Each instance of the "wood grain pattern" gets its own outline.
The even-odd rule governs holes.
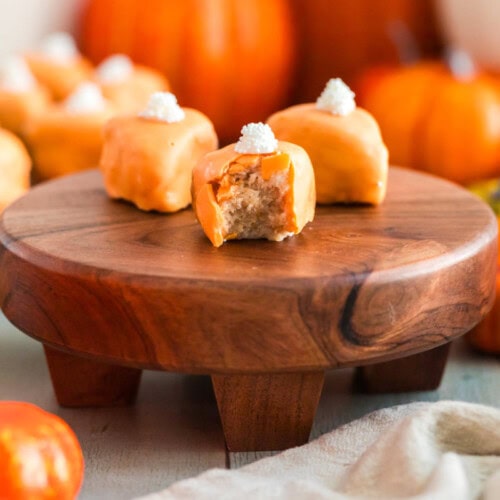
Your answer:
[[[441,400],[454,400],[478,403],[500,408],[499,388],[500,384],[500,358],[496,356],[480,354],[469,348],[462,338],[451,343],[450,354],[442,382],[438,390],[416,392],[368,393],[361,391],[353,391],[356,369],[349,368],[327,371],[325,381],[310,438],[315,439],[322,435],[378,409],[417,402],[433,402]],[[229,454],[229,468],[238,468],[259,459],[272,455],[277,452],[240,452]]]
[[[260,241],[235,242],[216,250],[208,243],[189,209],[173,215],[145,214],[126,204],[107,199],[98,172],[88,172],[40,185],[4,213],[0,233],[0,266],[0,302],[7,316],[25,332],[44,342],[55,391],[61,404],[73,406],[104,405],[131,402],[137,390],[141,369],[150,368],[211,374],[228,447],[233,450],[280,449],[307,441],[326,368],[374,363],[419,353],[458,337],[477,323],[491,307],[494,291],[497,222],[489,208],[467,192],[447,182],[418,173],[393,168],[390,175],[388,199],[381,207],[321,207],[313,224],[295,238],[279,244]],[[370,377],[383,386],[387,365]]]
[[[362,388],[371,393],[388,393],[401,392],[428,391],[437,389],[441,382],[449,352],[450,343],[432,349],[424,352],[383,363],[366,366],[358,368],[358,380]]]
[[[110,365],[65,353],[45,345],[44,350],[52,382],[57,399],[60,405],[66,407],[107,407],[129,405],[135,402],[141,376],[141,370],[124,366]]]
[[[113,499],[133,498],[160,490],[181,479],[194,476],[210,468],[237,467],[269,455],[273,452],[228,453],[227,464],[223,436],[209,378],[149,371],[144,371],[136,406],[88,410],[60,408],[55,401],[41,345],[19,331],[0,314],[0,399],[29,401],[59,415],[69,423],[76,433],[83,448],[86,464],[84,485],[79,500]],[[352,388],[353,369],[332,370],[327,373],[311,436],[312,439],[377,409],[418,401],[459,400],[499,407],[500,361],[498,357],[481,355],[468,348],[460,338],[453,344],[443,381],[438,391],[411,393],[379,394],[353,393]]]
[[[261,241],[231,242],[216,250],[209,244],[189,209],[172,215],[146,214],[127,204],[108,200],[98,172],[87,172],[40,185],[4,212],[0,230],[0,302],[7,317],[23,331],[53,347],[94,357],[99,361],[136,367],[211,374],[315,371],[339,366],[362,365],[417,353],[456,337],[471,329],[491,307],[494,291],[497,224],[492,212],[475,197],[451,183],[419,173],[392,167],[387,198],[381,207],[320,207],[315,220],[299,236],[280,243]]]
[[[306,443],[309,437],[324,380],[324,372],[261,375],[219,375],[211,376],[227,446],[230,451],[247,451],[280,450]]]
[[[142,212],[127,204],[108,200],[98,172],[88,172],[40,185],[4,212],[0,229],[1,254],[0,302],[7,317],[20,329],[54,347],[93,356],[106,363],[200,373],[227,373],[297,371],[366,364],[412,354],[456,337],[473,327],[492,306],[496,247],[496,222],[490,210],[472,195],[450,183],[420,173],[391,168],[388,197],[381,207],[319,207],[315,220],[299,236],[280,243],[261,241],[230,242],[217,250],[208,242],[189,209],[169,216]]]

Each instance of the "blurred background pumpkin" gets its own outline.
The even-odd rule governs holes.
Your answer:
[[[338,75],[351,84],[362,67],[379,62],[394,63],[436,53],[440,44],[431,0],[251,0],[188,0],[181,2],[174,0],[88,0],[84,5],[81,27],[82,51],[96,63],[116,52],[126,53],[136,61],[164,71],[171,82],[181,104],[198,108],[211,118],[224,142],[236,139],[243,123],[265,119],[268,115],[292,101],[304,101],[316,99],[328,78]]]
[[[489,76],[477,71],[464,54],[456,52],[450,59],[455,62],[451,67],[441,62],[419,62],[414,65],[366,74],[367,81],[361,82],[360,104],[373,114],[379,123],[385,142],[389,149],[392,164],[408,166],[444,177],[461,184],[466,184],[498,175],[500,162],[500,96],[497,82]]]
[[[223,143],[235,139],[239,133],[242,125],[250,121],[264,121],[268,115],[288,103],[292,86],[296,59],[294,25],[289,0],[89,0],[84,6],[81,28],[82,51],[96,64],[107,56],[117,53],[125,53],[137,62],[163,71],[168,77],[181,105],[199,109],[211,118]]]
[[[441,39],[438,31],[433,0],[291,0],[296,18],[300,43],[298,44],[300,69],[297,76],[295,98],[300,101],[307,100],[315,100],[330,77],[339,76],[351,86],[365,68],[378,64],[397,65],[439,53],[441,46]]]

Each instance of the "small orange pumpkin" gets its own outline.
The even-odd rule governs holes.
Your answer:
[[[189,106],[204,112],[214,123],[219,136],[225,141],[235,139],[243,123],[263,120],[270,114],[284,105],[293,80],[294,46],[293,25],[288,0],[149,0],[145,9],[142,0],[89,0],[83,16],[81,38],[83,52],[97,63],[110,54],[121,53],[129,55],[133,60],[164,72],[182,106]]]
[[[435,61],[425,61],[411,66],[378,73],[378,78],[372,78],[373,85],[364,84],[360,103],[373,114],[379,123],[384,140],[389,150],[391,163],[423,170],[463,184],[497,176],[500,172],[500,97],[495,83],[486,75],[480,74],[464,79],[454,76],[445,64]]]
[[[12,500],[28,499],[33,500],[55,499],[64,500],[73,500],[81,487],[84,467],[81,449],[76,437],[68,425],[56,415],[47,412],[32,404],[21,402],[1,401],[0,406],[0,498]]]

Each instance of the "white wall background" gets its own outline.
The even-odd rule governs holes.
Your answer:
[[[500,0],[436,0],[437,11],[447,40],[451,46],[467,51],[474,61],[487,69],[500,72]]]
[[[85,0],[0,0],[0,61],[7,55],[35,47],[43,36],[54,31],[63,30],[73,32],[75,25],[75,19]]]

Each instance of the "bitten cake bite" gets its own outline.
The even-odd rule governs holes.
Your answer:
[[[105,142],[100,163],[107,192],[110,197],[127,200],[133,203],[139,208],[146,211],[175,212],[188,206],[191,202],[191,180],[193,167],[204,154],[217,148],[218,139],[211,121],[199,111],[188,108],[181,108],[173,94],[160,92],[152,95],[146,108],[136,116],[123,116],[112,119],[105,127]]]
[[[208,154],[198,163],[193,172],[193,207],[197,217],[205,233],[215,247],[221,246],[226,240],[237,239],[264,239],[279,241],[299,233],[307,223],[313,220],[316,200],[315,191],[314,172],[308,155],[301,147],[287,142],[277,141],[270,127],[261,123],[252,123],[243,127],[241,139],[236,143]]]
[[[335,203],[363,203],[379,205],[385,197],[388,171],[388,152],[382,140],[378,124],[368,112],[356,106],[353,92],[339,79],[332,79],[328,83],[324,91],[315,103],[297,105],[274,114],[268,120],[278,139],[293,142],[303,147],[310,156],[314,168],[316,179],[317,201],[324,204]]]
[[[64,99],[75,90],[78,85],[87,80],[91,79],[92,73],[92,66],[79,52],[71,35],[62,32],[51,34],[43,40],[38,50],[25,54],[25,58],[31,71],[39,82],[48,89],[54,99],[59,101]]]
[[[30,177],[31,161],[27,151],[22,142],[13,134],[6,130],[0,129],[0,213],[8,205],[27,191],[30,184]]]
[[[143,109],[147,104],[150,96],[155,92],[169,90],[169,85],[165,77],[152,69],[142,66],[134,64],[127,56],[118,54],[108,58],[99,65],[95,71],[95,81],[101,88],[104,96],[116,106],[117,110],[121,113],[136,113]]]
[[[92,168],[97,168],[103,145],[103,126],[113,116],[114,110],[104,98],[98,86],[91,82],[87,82],[82,84],[62,103],[49,109],[44,113],[32,119],[26,129],[26,139],[33,153],[36,174],[40,181]]]
[[[22,136],[27,122],[33,117],[45,111],[49,105],[50,99],[48,92],[41,86],[37,83],[23,58],[12,56],[4,61],[0,70],[0,125],[10,131],[17,135]]]

